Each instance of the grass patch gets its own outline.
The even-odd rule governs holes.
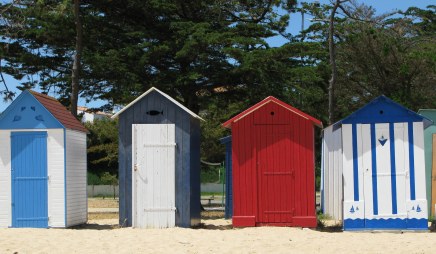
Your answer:
[[[342,226],[339,222],[331,224],[334,222],[332,217],[323,213],[319,212],[317,215],[317,230],[321,231],[322,232],[343,232],[342,227]],[[330,221],[328,224],[327,221]]]
[[[201,192],[201,196],[223,196],[224,194],[225,193],[219,192]]]

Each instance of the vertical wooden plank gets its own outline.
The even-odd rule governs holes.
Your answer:
[[[343,147],[343,166],[344,172],[343,170],[344,184],[344,201],[350,201],[354,200],[353,193],[354,193],[353,184],[353,159],[352,136],[352,131],[351,124],[342,124]]]
[[[244,159],[243,163],[244,167],[243,172],[243,183],[245,187],[243,193],[244,215],[253,215],[253,211],[251,205],[253,202],[253,193],[250,191],[253,186],[253,175],[256,171],[252,167],[254,158],[251,154],[251,149],[253,146],[253,142],[250,138],[251,134],[254,130],[250,120],[251,116],[247,116],[243,121],[245,130],[243,130],[244,134],[244,143],[240,145],[242,145],[244,150]]]
[[[137,203],[138,205],[137,198],[137,192],[138,194],[137,187],[136,171],[135,168],[134,168],[132,174],[132,227],[136,227],[138,223],[137,210],[138,212]],[[136,125],[132,125],[132,163],[133,167],[135,167],[136,164],[137,166],[137,142],[138,144],[137,138],[138,140],[137,134]]]
[[[191,185],[190,172],[190,116],[185,112],[183,112],[183,116],[181,120],[182,128],[183,129],[182,134],[181,154],[183,158],[181,167],[182,171],[182,184],[181,189],[177,190],[177,191],[182,193],[183,197],[182,210],[180,211],[181,219],[181,224],[177,226],[186,227],[190,227],[190,213],[191,215],[190,206]]]
[[[299,124],[299,120],[297,116],[293,115],[292,119],[294,120],[292,121],[293,127],[293,136],[294,146],[293,150],[294,158],[294,174],[295,190],[294,199],[295,209],[294,216],[300,216],[301,214],[301,184],[300,163],[300,143]]]
[[[395,123],[394,126],[395,131],[394,132],[395,138],[394,136],[395,142],[395,156],[396,174],[395,178],[396,182],[397,198],[397,211],[399,216],[407,215],[406,199],[407,201],[406,190],[406,173],[405,169],[404,158],[407,154],[405,148],[406,143],[404,140],[405,134],[407,134],[404,129],[404,123]]]
[[[232,158],[232,138],[230,135],[230,140],[225,144],[226,148],[226,162],[225,160],[226,166],[226,216],[225,216],[227,219],[232,217],[233,215],[233,180],[232,175],[233,177]]]
[[[126,211],[126,223],[124,224],[131,226],[132,210],[132,160],[131,162],[132,154],[132,131],[131,127],[134,121],[133,120],[134,114],[134,110],[129,110],[127,113],[127,110],[124,114],[126,118],[125,123],[125,129],[126,133],[124,143],[125,141],[125,152],[126,156],[125,167],[125,189]]]
[[[233,169],[232,173],[233,183],[233,196],[234,200],[233,207],[233,217],[236,216],[240,216],[241,214],[241,206],[240,197],[241,193],[240,186],[241,186],[240,181],[240,173],[241,169],[240,166],[241,156],[241,152],[239,147],[240,139],[238,123],[233,123],[232,126],[232,165]]]
[[[338,212],[336,217],[334,217],[338,219],[336,220],[343,220],[343,208],[342,210],[343,202],[343,162],[342,155],[343,151],[342,146],[342,128],[339,129],[335,131],[335,136],[337,140],[338,141],[337,146],[335,149],[335,153],[337,154],[337,160],[339,161],[338,165],[338,176],[337,174],[338,180],[337,182],[339,186],[339,195],[337,198],[336,207]],[[364,179],[362,174],[362,181]],[[363,169],[362,167],[362,171],[363,173]]]
[[[326,143],[326,134],[325,130],[327,130],[325,129],[323,130],[322,131],[321,151],[321,174],[320,193],[321,197],[320,201],[320,205],[322,213],[325,214],[326,214],[326,209],[325,202],[324,197],[325,199],[325,184],[326,176],[325,178],[326,173],[326,169],[327,170],[325,165],[326,159],[326,148],[327,150]]]
[[[390,149],[389,143],[394,140],[389,134],[389,124],[375,124],[375,134],[376,150],[377,158],[376,156],[377,170],[377,188],[375,197],[378,205],[378,214],[383,215],[392,214],[392,198],[391,175],[391,160]],[[383,136],[388,141],[382,146],[381,140]]]
[[[182,121],[183,115],[177,108],[172,105],[169,105],[169,110],[174,111],[174,117],[173,121],[174,121],[176,127],[175,134],[176,143],[177,145],[175,151],[176,155],[175,156],[175,187],[176,193],[175,202],[177,210],[176,215],[175,221],[176,225],[182,225],[182,217],[181,211],[183,211],[183,195],[182,191],[183,181],[182,174],[183,166],[182,168],[183,162],[183,157],[182,153],[183,147],[183,128]]]
[[[329,174],[326,176],[328,177],[326,183],[326,191],[328,194],[327,205],[328,203],[328,211],[330,215],[334,214],[335,198],[334,194],[335,178],[335,157],[336,154],[334,148],[334,141],[335,143],[334,137],[332,131],[333,127],[330,127],[327,138],[328,146],[327,162],[327,166]]]
[[[342,138],[340,129],[335,131],[336,132],[332,132],[331,139],[331,147],[333,155],[332,156],[333,161],[332,163],[333,167],[331,169],[331,179],[332,179],[331,183],[333,190],[331,194],[333,203],[331,204],[331,208],[332,214],[334,218],[338,218],[338,214],[342,211],[342,197],[339,193],[342,188],[342,170],[340,170],[342,165],[342,149],[341,151],[342,143]]]
[[[241,121],[241,123],[243,130],[241,130],[240,135],[242,136],[242,140],[241,147],[242,151],[241,178],[241,200],[242,206],[241,205],[243,215],[249,215],[249,204],[252,200],[250,198],[250,194],[248,190],[250,187],[250,178],[249,174],[250,174],[249,168],[251,163],[250,158],[249,149],[251,141],[249,138],[250,127],[247,120],[249,116]]]
[[[316,206],[315,183],[315,140],[314,127],[311,122],[307,121],[307,130],[308,130],[307,134],[308,150],[307,149],[308,155],[307,154],[308,160],[307,159],[308,164],[308,170],[307,175],[308,191],[307,200],[308,212],[307,216],[316,216]]]
[[[424,130],[422,122],[414,122],[413,125],[414,152],[415,177],[416,200],[426,200],[427,196],[426,197],[425,170],[424,145],[424,136],[423,132]],[[427,214],[427,208],[425,212]]]
[[[430,207],[431,213],[434,217],[436,213],[436,134],[433,134],[432,137],[432,190],[431,201],[432,199],[431,205],[431,209]]]
[[[371,132],[369,124],[361,124],[361,134],[360,134],[362,141],[362,149],[359,154],[359,157],[362,157],[362,167],[364,171],[364,208],[365,214],[364,212],[365,219],[371,219],[374,213],[373,200],[372,196],[373,198],[372,166],[371,138]],[[345,182],[349,179],[345,177],[344,182]],[[346,192],[344,188],[344,197]],[[345,147],[344,150],[345,153]],[[344,169],[345,172],[345,166]]]
[[[118,150],[118,162],[119,166],[118,170],[119,190],[119,224],[122,226],[127,226],[123,224],[123,223],[126,218],[126,205],[125,188],[126,184],[125,179],[125,163],[126,159],[125,146],[124,138],[125,140],[125,132],[124,130],[125,126],[124,122],[125,122],[124,118],[125,114],[120,114],[118,121],[118,143],[119,141]]]
[[[256,141],[257,137],[256,135],[256,131],[254,127],[254,117],[253,115],[248,119],[251,130],[248,137],[250,140],[250,145],[248,148],[248,152],[250,156],[250,167],[252,171],[250,182],[250,191],[252,192],[251,211],[251,216],[254,216],[256,222],[258,221],[259,205],[259,181],[258,176],[257,153],[257,148]]]
[[[191,131],[190,150],[190,168],[191,188],[190,203],[191,207],[190,222],[191,225],[196,225],[200,224],[201,220],[201,214],[200,197],[201,193],[200,186],[200,144],[201,134],[200,121],[191,117],[190,120]]]

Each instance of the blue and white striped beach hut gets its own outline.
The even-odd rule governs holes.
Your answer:
[[[428,215],[426,191],[423,130],[430,121],[396,103],[384,96],[380,96],[346,118],[335,124],[326,128],[323,133],[322,154],[322,206],[323,212],[342,222],[345,230],[382,229],[428,229]]]

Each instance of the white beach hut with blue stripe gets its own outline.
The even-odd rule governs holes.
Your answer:
[[[407,109],[384,96],[380,96],[365,106],[339,122],[324,129],[322,147],[322,173],[321,200],[323,212],[337,220],[342,220],[344,230],[386,229],[399,229],[426,230],[428,226],[427,222],[428,216],[425,175],[423,130],[431,121]]]
[[[87,129],[57,100],[49,96],[32,91],[26,90],[19,95],[0,116],[0,228],[12,227],[17,228],[25,227],[36,228],[62,228],[87,223],[87,196],[86,190],[87,178],[86,171],[87,167],[86,142]]]

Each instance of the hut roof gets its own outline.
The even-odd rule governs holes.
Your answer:
[[[397,103],[385,96],[381,95],[370,102],[350,115],[334,124],[334,127],[344,123],[373,123],[396,122],[420,121],[424,122],[424,127],[431,125],[432,121],[426,117],[418,114]]]
[[[81,124],[79,120],[72,115],[71,112],[66,109],[59,101],[52,97],[31,90],[27,90],[53,115],[54,119],[55,117],[65,128],[85,132],[89,131]]]
[[[269,96],[263,100],[244,111],[230,119],[221,125],[224,127],[229,128],[230,128],[232,123],[240,120],[254,112],[269,103],[275,103],[292,112],[310,121],[315,125],[321,128],[322,128],[322,122],[319,120],[293,107],[283,102],[272,96]]]
[[[152,87],[127,105],[122,109],[110,118],[114,118],[113,119],[117,117],[130,107],[147,95],[154,91],[159,93],[166,98],[172,102],[185,111],[193,117],[204,121],[202,118],[190,110],[174,99],[165,93],[154,87]]]

